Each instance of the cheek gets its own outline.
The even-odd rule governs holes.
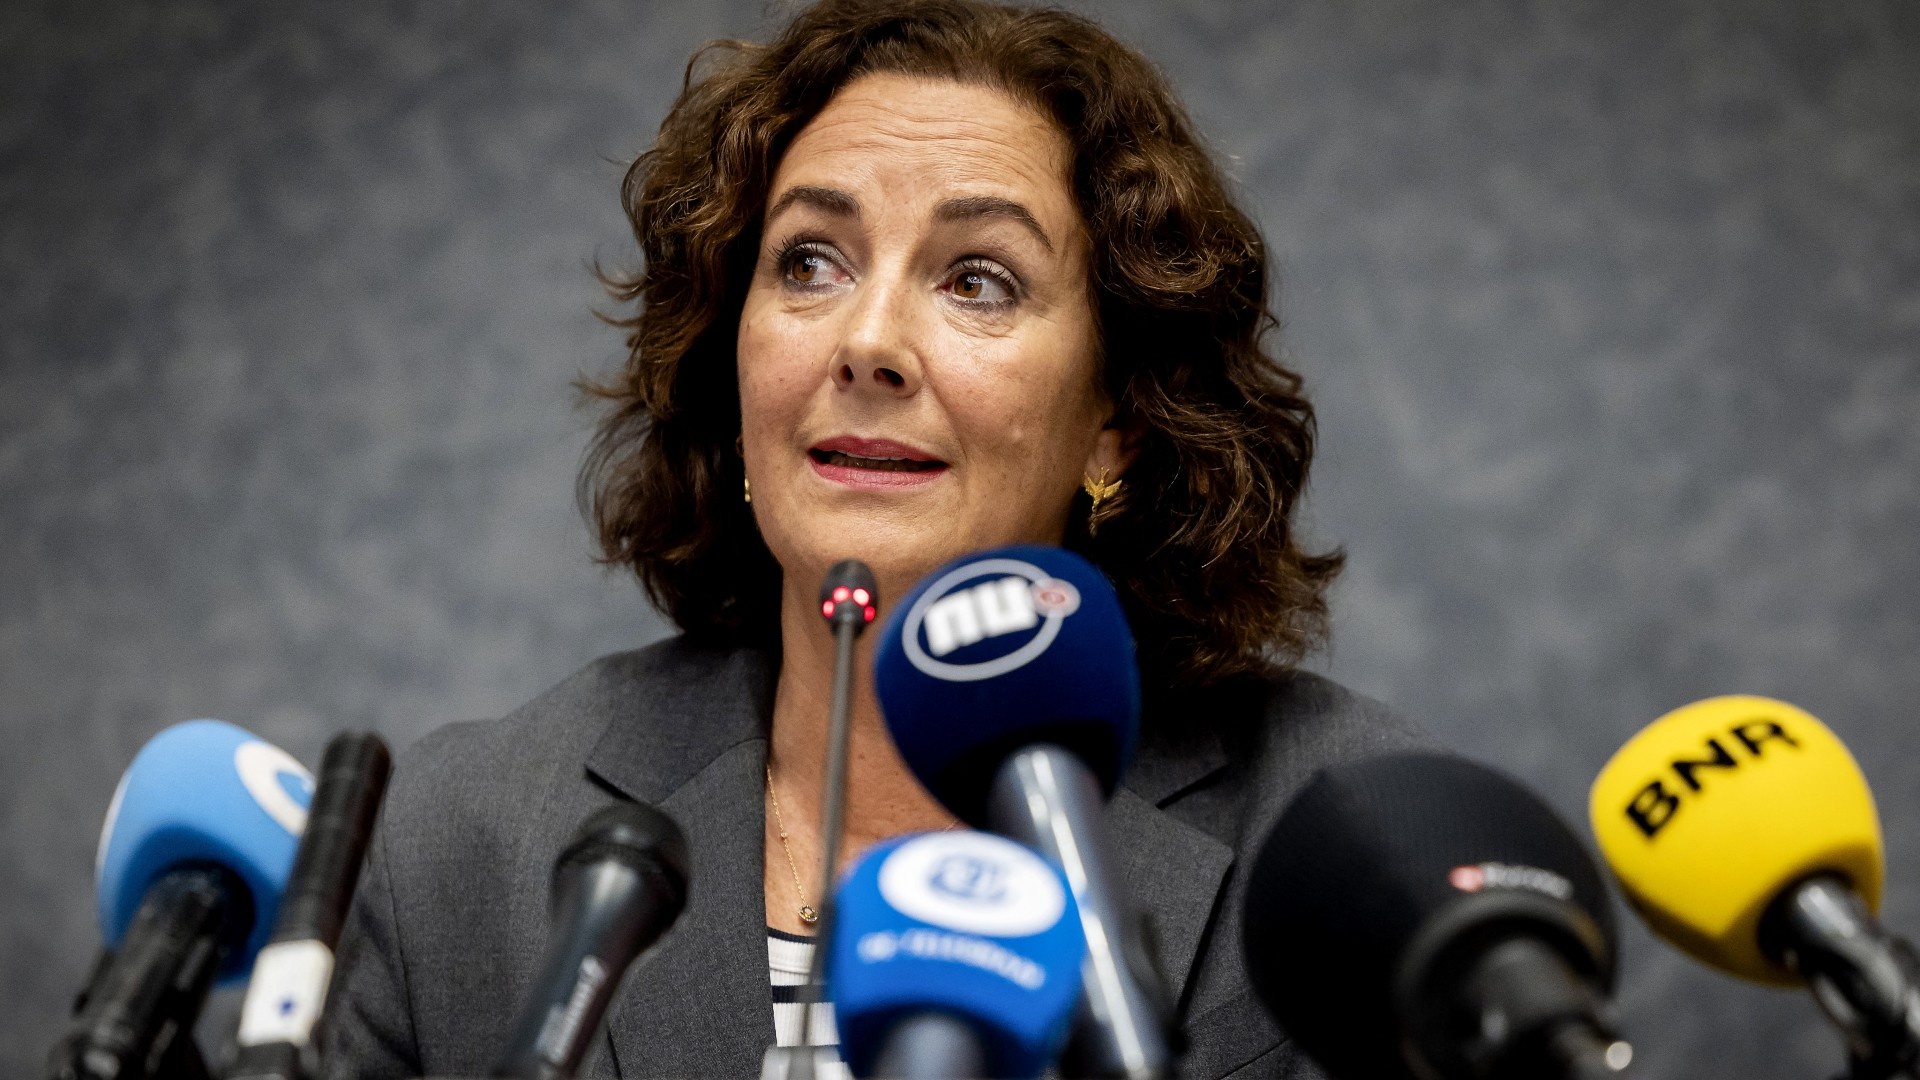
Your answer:
[[[753,428],[794,410],[811,388],[815,344],[799,321],[782,317],[777,311],[757,310],[751,300],[743,312],[736,346],[738,381],[743,413],[743,426]]]
[[[948,401],[966,429],[974,433],[977,445],[999,451],[998,456],[1025,457],[1025,468],[1052,466],[1079,469],[1087,441],[1097,429],[1103,413],[1095,385],[1094,364],[1083,333],[1058,332],[1038,336],[989,359],[967,366],[971,377]],[[1056,459],[1073,457],[1071,464],[1060,464]]]

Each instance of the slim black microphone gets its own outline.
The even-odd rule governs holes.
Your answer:
[[[391,770],[391,757],[385,742],[373,733],[338,734],[326,748],[307,821],[271,938],[257,958],[242,1007],[236,1058],[226,1074],[229,1080],[297,1080],[313,1071],[306,1056],[322,1014],[335,960],[334,953],[369,846]]]
[[[824,981],[826,946],[832,930],[833,885],[845,808],[845,782],[850,736],[850,703],[854,672],[856,638],[874,620],[879,602],[875,577],[867,564],[853,558],[836,563],[827,574],[820,589],[822,613],[835,633],[835,670],[831,693],[822,822],[824,851],[822,878],[818,893],[820,904],[816,945],[810,966],[809,984],[820,985]]]
[[[850,734],[850,708],[856,655],[855,640],[875,618],[879,602],[876,578],[870,568],[858,559],[838,561],[824,577],[819,594],[820,610],[835,635],[835,667],[831,694],[822,804],[823,869],[815,894],[820,904],[814,913],[815,939],[806,985],[817,989],[813,1000],[803,1009],[801,1046],[770,1048],[763,1062],[763,1076],[797,1080],[814,1080],[815,1052],[806,1045],[806,1033],[812,1030],[814,1008],[825,996],[827,955],[834,927],[834,869],[838,861],[845,806],[845,782]]]
[[[1243,942],[1248,973],[1268,1012],[1333,1076],[1345,1080],[1596,1080],[1616,1077],[1631,1063],[1631,1047],[1619,1038],[1608,1000],[1617,964],[1612,915],[1601,873],[1571,830],[1535,795],[1501,774],[1463,759],[1428,753],[1401,753],[1365,759],[1324,769],[1283,813],[1254,861],[1245,900]]]
[[[587,817],[555,863],[550,898],[553,925],[545,961],[513,1025],[506,1049],[489,1076],[544,1080],[574,1077],[627,966],[670,927],[684,908],[688,878],[686,845],[681,831],[667,815],[640,803],[615,803]]]

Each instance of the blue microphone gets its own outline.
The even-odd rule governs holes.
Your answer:
[[[1071,1075],[1141,1079],[1171,1075],[1173,1056],[1166,1001],[1151,965],[1129,959],[1148,956],[1106,855],[1103,810],[1132,757],[1138,739],[1140,694],[1133,641],[1117,596],[1102,572],[1081,557],[1055,547],[1017,546],[977,553],[937,569],[900,602],[887,622],[875,659],[876,690],[892,739],[919,781],[961,819],[1026,843],[1066,873],[1089,952],[1083,964],[1084,996],[1068,1051]]]
[[[190,1031],[212,983],[241,980],[268,936],[305,822],[313,790],[313,777],[288,753],[228,723],[196,719],[170,727],[149,741],[124,773],[107,813],[96,861],[98,918],[108,955],[81,996],[74,1023],[50,1056],[50,1076],[128,1080],[144,1076],[205,1073]]]
[[[844,1054],[855,1076],[945,1080],[963,1077],[1029,1078],[1038,1076],[1058,1053],[1080,993],[1079,966],[1087,948],[1065,878],[1060,871],[1017,843],[989,834],[963,831],[919,834],[890,840],[868,851],[835,894],[840,926],[830,945],[828,972]]]
[[[1129,764],[1138,738],[1140,693],[1133,638],[1112,585],[1092,563],[1060,548],[1017,545],[968,556],[933,572],[897,605],[887,621],[875,662],[876,687],[893,741],[920,781],[963,820],[984,826],[991,779],[1014,750],[1038,742],[1049,742],[1078,755],[1097,779],[1103,795],[1110,795]]]

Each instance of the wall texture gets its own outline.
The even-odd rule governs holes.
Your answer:
[[[371,724],[401,744],[448,720],[500,714],[594,656],[665,632],[632,585],[594,568],[570,491],[586,428],[569,380],[615,362],[618,338],[595,322],[590,260],[629,257],[614,191],[625,160],[647,143],[696,44],[718,34],[757,34],[780,14],[751,3],[214,4],[18,0],[0,7],[0,925],[0,1072],[32,1075],[97,942],[89,901],[91,848],[118,770],[163,725],[202,714],[239,721],[311,762],[334,730]],[[1265,227],[1285,271],[1286,344],[1320,404],[1326,446],[1308,516],[1315,534],[1351,551],[1327,670],[1423,719],[1454,746],[1514,771],[1578,815],[1589,779],[1617,744],[1663,710],[1710,693],[1744,690],[1793,699],[1828,719],[1856,749],[1880,796],[1891,860],[1888,919],[1920,935],[1920,770],[1911,711],[1920,687],[1920,8],[1904,0],[1243,3],[1115,1],[1098,15],[1168,68]],[[1635,930],[1621,1001],[1651,1075],[1721,1078],[1830,1075],[1839,1047],[1805,996],[1742,986],[1700,969]],[[205,1027],[232,1031],[228,998]]]

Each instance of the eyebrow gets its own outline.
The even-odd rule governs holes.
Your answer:
[[[997,196],[980,195],[953,198],[942,202],[935,210],[936,219],[943,221],[955,221],[982,218],[1000,217],[1014,221],[1028,228],[1049,252],[1054,251],[1054,245],[1031,211],[1019,203]]]
[[[859,218],[859,206],[857,200],[849,194],[832,188],[808,185],[800,185],[789,189],[776,200],[766,215],[766,219],[770,222],[790,206],[796,204],[806,205],[837,217]]]
[[[936,220],[947,222],[999,217],[1016,222],[1028,228],[1049,252],[1054,251],[1054,244],[1031,211],[1022,204],[999,196],[978,195],[952,198],[941,202],[935,211]],[[798,204],[809,206],[832,216],[857,219],[860,215],[858,201],[850,194],[833,188],[811,185],[799,185],[787,190],[773,203],[766,216],[770,222],[791,206]]]

